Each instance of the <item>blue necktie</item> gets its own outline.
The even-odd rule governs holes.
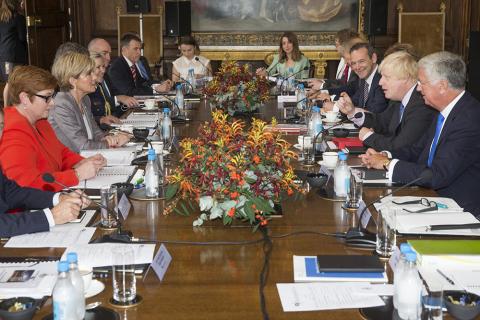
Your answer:
[[[438,141],[444,120],[445,119],[443,115],[440,113],[439,112],[437,119],[436,129],[435,134],[431,147],[427,163],[428,168],[429,166],[430,168],[434,157]]]
[[[403,117],[404,109],[405,111],[405,106],[401,103],[399,110],[399,125],[401,122]]]
[[[138,61],[136,64],[142,78],[146,79],[144,80],[149,80],[145,67],[141,61]]]

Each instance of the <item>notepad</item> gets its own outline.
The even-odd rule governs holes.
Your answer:
[[[85,188],[88,189],[99,189],[103,186],[108,186],[115,183],[121,183],[128,182],[133,175],[136,169],[136,166],[114,166],[110,167],[105,167],[100,170],[96,177],[85,181],[81,181],[78,185],[73,187],[81,189]]]
[[[83,150],[80,153],[80,155],[86,158],[93,156],[97,154],[101,154],[107,161],[107,166],[130,165],[132,161],[135,157],[136,149],[136,145],[131,147],[119,148],[105,149]]]

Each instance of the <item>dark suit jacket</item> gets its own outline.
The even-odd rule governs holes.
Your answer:
[[[386,110],[380,113],[365,113],[365,119],[363,127],[372,128],[375,132],[363,141],[365,146],[370,147],[378,151],[386,150],[389,151],[413,144],[419,140],[425,132],[426,128],[429,128],[438,113],[436,110],[426,105],[422,96],[415,88],[406,106],[401,122],[400,121],[400,108],[401,102],[395,101],[390,101]]]
[[[149,79],[142,78],[137,67],[137,78],[135,82],[127,62],[123,56],[121,56],[115,59],[109,68],[108,73],[113,89],[113,95],[126,95],[130,96],[141,95],[153,95],[153,90],[150,86],[155,83],[152,79],[151,72],[146,58],[142,57],[140,59],[145,68]]]
[[[45,231],[49,231],[49,224],[44,212],[42,210],[31,212],[25,212],[9,214],[5,212],[11,209],[18,208],[26,209],[39,208],[47,208],[52,207],[52,203],[54,192],[42,191],[37,189],[21,187],[17,185],[13,180],[8,180],[0,170],[0,237],[9,237],[22,234]]]
[[[331,95],[336,95],[335,99],[338,100],[339,97],[342,92],[346,92],[349,96],[353,96],[356,92],[358,89],[359,81],[358,77],[356,73],[352,71],[348,80],[346,84],[345,85],[342,81],[336,80],[327,80],[325,83],[324,88],[329,91],[330,96]]]
[[[369,91],[368,97],[365,106],[366,110],[375,113],[379,113],[383,111],[387,108],[388,100],[385,98],[383,90],[379,84],[381,76],[379,73],[376,73],[373,78]],[[361,80],[357,80],[359,81],[358,89],[352,97],[351,95],[351,99],[354,105],[360,107],[360,103],[362,100],[363,91],[360,85]]]
[[[480,178],[480,127],[477,122],[480,117],[480,103],[467,91],[456,104],[447,118],[438,141],[435,155],[430,169],[433,174],[430,180],[418,184],[435,189],[440,196],[451,197],[461,206],[478,217],[480,213],[480,198],[478,190]],[[392,152],[392,156],[400,160],[395,166],[392,177],[394,182],[406,183],[418,177],[427,167],[427,161],[431,144],[435,134],[436,124],[436,118],[428,130],[417,143]]]
[[[25,16],[14,13],[13,17],[9,21],[0,23],[0,62],[10,62],[20,64],[25,64],[28,62],[27,55],[27,41],[26,36],[27,32],[26,29]]]
[[[112,94],[113,87],[108,78],[106,73],[105,75],[104,81],[98,85],[95,92],[88,94],[91,102],[91,110],[96,122],[99,124],[100,118],[106,116],[105,104],[107,99],[111,107],[111,115],[118,117],[122,116],[124,112],[120,106],[115,105],[115,98]],[[102,85],[105,96],[105,98],[103,97],[100,87]],[[109,90],[104,90],[106,86]]]

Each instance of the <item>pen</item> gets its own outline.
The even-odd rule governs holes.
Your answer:
[[[452,285],[455,285],[454,281],[442,272],[441,270],[437,269],[435,270],[448,282]]]
[[[470,229],[476,229],[480,228],[480,223],[471,223],[467,224],[460,224],[440,225],[431,225],[426,227],[426,231],[430,231],[449,230]]]

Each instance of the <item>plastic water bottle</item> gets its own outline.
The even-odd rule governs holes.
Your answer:
[[[402,280],[398,287],[397,308],[398,314],[402,319],[409,320],[413,320],[420,319],[422,308],[421,300],[422,284],[418,272],[416,264],[416,253],[411,251],[405,254],[406,260],[405,268],[401,277]]]
[[[156,164],[156,157],[154,149],[149,149],[147,159],[148,160],[145,171],[145,187],[146,197],[150,198],[154,198],[158,197],[159,193],[159,183],[158,168]]]
[[[72,284],[75,289],[77,301],[76,302],[76,310],[78,319],[83,319],[85,316],[85,293],[83,280],[78,269],[78,258],[76,252],[71,252],[67,254],[67,261],[69,265],[69,277]]]
[[[400,256],[394,270],[394,288],[393,303],[396,308],[398,308],[398,290],[399,286],[403,280],[402,278],[407,263],[406,258],[406,254],[407,252],[411,252],[413,251],[411,247],[408,243],[402,243],[400,246]]]
[[[289,92],[293,90],[295,87],[295,77],[293,76],[294,72],[293,71],[293,67],[290,67],[288,70],[288,90]]]
[[[296,95],[297,105],[297,109],[302,110],[306,110],[307,106],[307,101],[305,93],[304,85],[301,83],[297,85]]]
[[[334,189],[336,196],[341,197],[346,197],[348,193],[349,189],[350,181],[350,177],[351,173],[346,161],[348,156],[343,152],[338,152],[339,161],[334,171]]]
[[[170,146],[170,142],[172,138],[172,121],[170,117],[170,111],[168,108],[164,108],[163,112],[164,116],[162,122],[162,135],[164,143],[164,147]]]
[[[188,70],[187,81],[190,84],[188,93],[195,93],[192,91],[195,91],[196,87],[196,82],[195,80],[194,69],[192,68]]]
[[[184,97],[182,88],[182,84],[177,84],[176,89],[175,104],[176,102],[177,107],[181,110],[185,109],[184,108]]]
[[[76,310],[76,291],[69,278],[68,273],[69,269],[69,265],[67,261],[60,261],[58,264],[58,275],[57,280],[54,287],[52,295],[53,299],[53,312],[54,320],[66,320],[79,319]]]

